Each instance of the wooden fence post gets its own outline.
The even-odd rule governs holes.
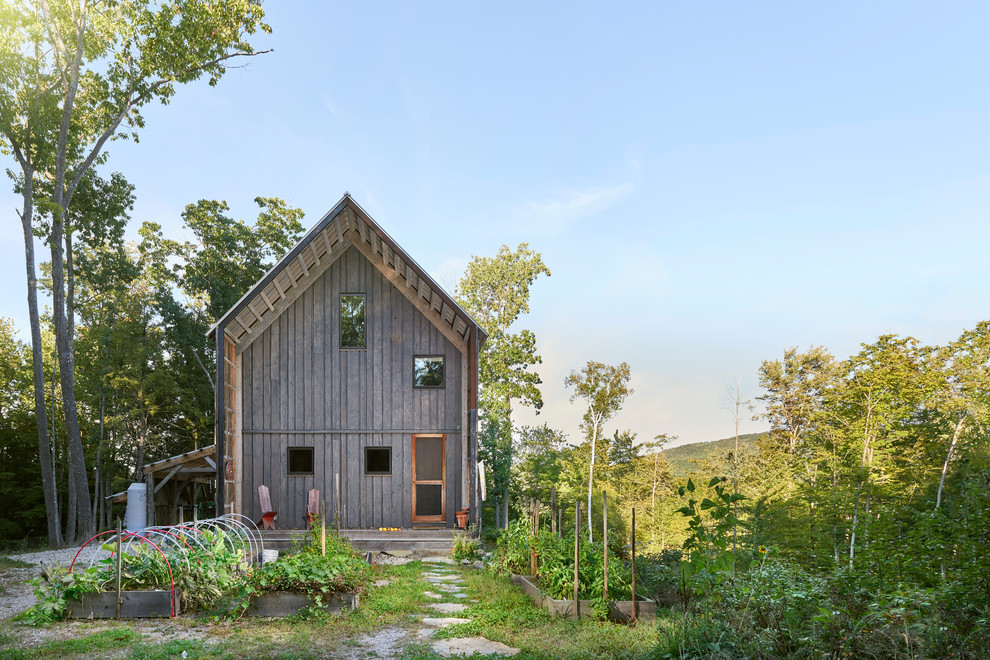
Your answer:
[[[321,501],[321,510],[320,514],[321,522],[321,552],[322,556],[326,557],[326,538],[325,501]]]
[[[120,617],[122,599],[121,596],[121,575],[122,563],[121,548],[122,528],[120,516],[117,523],[116,548],[116,590],[115,613],[115,619],[119,621]]]
[[[603,573],[604,579],[603,590],[604,600],[608,602],[608,543],[607,504],[607,494],[603,491],[603,558]]]
[[[338,535],[340,531],[341,501],[340,474],[335,472],[335,499],[334,503],[335,517],[335,525]]]
[[[631,581],[632,611],[632,622],[636,622],[637,617],[636,582],[636,537],[635,532],[636,528],[635,519],[635,508],[632,508],[632,518],[631,522],[632,532],[631,553],[632,555],[632,577]]]
[[[552,484],[551,491],[551,532],[555,534],[558,532],[557,517],[558,514],[557,509],[556,486]]]
[[[579,584],[579,573],[578,569],[579,555],[580,533],[581,505],[577,500],[575,511],[575,535],[574,558],[574,581],[573,590],[575,619],[580,619]]]

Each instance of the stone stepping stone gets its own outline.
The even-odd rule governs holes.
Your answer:
[[[362,649],[369,652],[375,656],[384,658],[395,657],[399,652],[399,647],[400,641],[406,637],[407,631],[401,628],[393,628],[385,628],[374,633],[362,636],[358,641]]]
[[[498,642],[491,641],[479,636],[479,637],[449,639],[435,642],[432,646],[433,650],[442,656],[461,655],[472,656],[476,654],[484,656],[495,654],[507,656],[516,656],[521,650]]]
[[[464,611],[464,610],[468,609],[467,606],[459,603],[429,603],[427,606],[443,614],[452,614]]]
[[[425,557],[420,560],[424,563],[434,564],[455,565],[459,563],[453,560],[448,557],[438,556],[432,556],[430,557]]]
[[[436,628],[443,628],[451,625],[467,623],[471,622],[471,619],[466,618],[448,617],[441,618],[425,617],[421,620],[424,625]]]
[[[373,583],[373,586],[378,587],[383,587],[392,584],[392,581],[387,579],[383,579],[377,581]]]
[[[446,597],[445,596],[431,591],[426,591],[422,594],[430,598],[438,599],[442,599]]]
[[[437,584],[436,588],[443,591],[456,593],[464,591],[464,587],[456,585],[444,584]]]
[[[458,598],[466,598],[469,596],[465,593],[461,593],[459,592],[457,593],[453,593],[449,594],[453,597]],[[478,601],[473,601],[476,602]]]

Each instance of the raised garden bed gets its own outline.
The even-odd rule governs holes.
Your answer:
[[[595,616],[591,600],[578,600],[578,613],[574,613],[575,600],[560,600],[549,597],[540,588],[532,576],[512,575],[511,579],[525,594],[529,596],[539,605],[545,608],[553,615],[571,619],[580,618],[591,618]],[[624,623],[630,621],[633,608],[633,601],[610,601],[608,620]],[[650,600],[637,598],[637,620],[654,620],[656,615],[656,603]]]
[[[173,615],[172,591],[164,590],[153,590],[151,591],[121,591],[120,618],[148,618],[155,617],[168,618]],[[87,594],[78,599],[70,599],[66,601],[70,618],[83,619],[116,618],[116,592],[103,592],[95,594]],[[178,613],[179,593],[175,592],[175,613]]]
[[[300,592],[284,591],[277,591],[261,594],[251,598],[251,603],[246,612],[246,616],[269,617],[284,617],[292,615],[307,607],[313,606],[313,598],[308,594]],[[320,609],[329,612],[338,612],[356,609],[359,604],[359,595],[352,593],[336,593],[327,598],[323,599]]]

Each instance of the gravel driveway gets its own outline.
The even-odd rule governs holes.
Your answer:
[[[8,619],[35,603],[32,588],[26,581],[38,576],[42,566],[68,566],[79,549],[79,545],[75,547],[12,555],[11,558],[32,564],[32,568],[11,568],[0,571],[0,581],[7,590],[0,595],[0,620]],[[76,561],[84,567],[107,553],[101,549],[98,543],[93,543],[85,549]]]

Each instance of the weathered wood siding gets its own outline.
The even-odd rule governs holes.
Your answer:
[[[447,458],[446,507],[447,525],[454,526],[454,512],[461,505],[462,453],[461,423],[462,353],[352,246],[252,343],[243,350],[241,378],[243,413],[243,513],[256,521],[261,515],[256,488],[263,484],[269,486],[273,508],[279,512],[277,525],[282,528],[304,527],[308,490],[319,488],[330,519],[334,510],[334,476],[340,474],[342,528],[411,527],[411,445],[413,433],[445,433]],[[366,349],[339,349],[339,297],[342,292],[366,294]],[[441,389],[413,389],[413,355],[445,355],[445,387]],[[364,450],[366,446],[392,446],[392,475],[364,476]],[[314,476],[287,476],[287,447],[314,447]]]

